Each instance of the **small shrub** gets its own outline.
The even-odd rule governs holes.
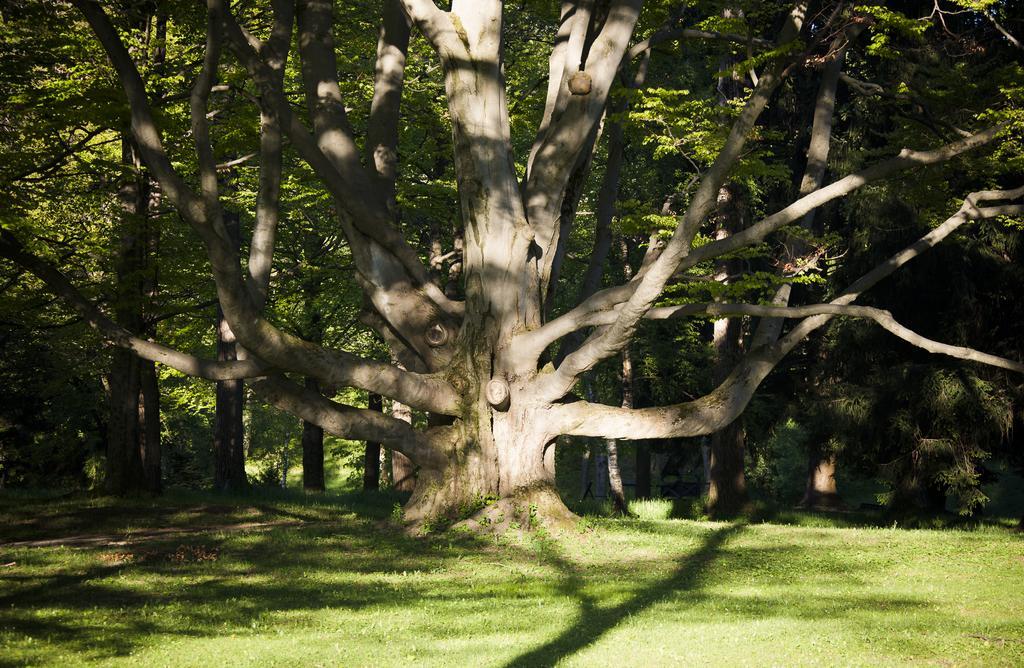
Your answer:
[[[673,502],[669,499],[639,499],[631,502],[629,506],[630,511],[639,519],[646,520],[663,520],[670,519],[673,514]]]

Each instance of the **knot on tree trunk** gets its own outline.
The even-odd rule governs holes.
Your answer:
[[[485,395],[488,402],[494,409],[503,412],[508,410],[510,406],[510,391],[508,383],[503,378],[493,378],[486,384],[485,391]]]
[[[435,324],[428,328],[425,334],[426,341],[430,346],[435,348],[443,346],[448,340],[449,335],[447,329],[440,324],[435,323]]]
[[[569,78],[568,85],[570,91],[573,95],[582,96],[587,95],[591,92],[592,86],[592,81],[590,75],[583,71],[578,71]]]

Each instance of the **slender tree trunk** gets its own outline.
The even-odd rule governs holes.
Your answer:
[[[608,458],[609,487],[614,507],[616,513],[624,515],[628,513],[628,506],[624,491],[619,464],[617,443],[616,439],[608,439],[606,443]],[[623,351],[621,356],[622,408],[633,408],[634,399],[633,394],[633,372],[631,355],[628,345]]]
[[[243,419],[244,383],[238,380],[216,382],[216,402],[214,424],[214,488],[219,491],[234,491],[246,488],[248,484],[244,462],[244,436]],[[221,315],[218,330],[218,361],[228,361],[237,359],[236,347],[233,337],[228,341],[223,332],[226,327]]]
[[[835,509],[842,507],[842,501],[838,493],[835,477],[836,465],[835,455],[824,455],[818,454],[811,456],[809,460],[807,481],[804,495],[800,503],[801,506],[810,508]]]
[[[618,452],[617,441],[613,439],[606,440],[607,463],[609,479],[609,490],[615,513],[620,515],[624,515],[628,513],[627,503],[624,492],[620,469],[618,459]]]
[[[249,488],[245,469],[243,409],[244,405],[244,383],[241,379],[216,382],[216,400],[214,424],[214,489],[221,491],[236,491]],[[217,316],[217,352],[219,361],[232,361],[237,359],[235,337],[228,324],[218,303]],[[226,211],[224,217],[226,228],[237,248],[239,238],[238,215]]]
[[[324,462],[324,430],[316,424],[302,420],[302,446],[303,488],[307,491],[325,491]],[[319,276],[312,271],[302,283],[303,309],[303,337],[307,340],[320,344],[323,339],[323,318],[316,300],[319,288]],[[307,230],[303,236],[303,261],[310,266],[315,266],[320,262],[323,252],[325,241],[315,230]],[[307,377],[305,381],[306,388],[320,395],[320,384],[313,378]]]
[[[302,447],[303,487],[306,491],[316,491],[321,492],[325,490],[324,462],[324,432],[321,427],[307,421],[303,421]],[[305,382],[306,388],[319,393],[319,385],[315,379],[307,378]]]
[[[366,441],[364,455],[363,489],[367,491],[372,490],[378,490],[380,486],[381,468],[381,446],[379,442]],[[383,412],[383,400],[380,394],[374,393],[369,393],[368,400],[368,409],[378,412]]]
[[[735,421],[711,435],[710,476],[707,503],[707,509],[710,514],[720,516],[730,516],[740,512],[748,500],[746,487],[744,465],[745,435],[740,419]],[[721,384],[732,370],[741,353],[742,321],[739,317],[715,320],[713,332],[713,345],[715,353],[714,385]],[[719,229],[715,236],[721,240],[744,227],[744,209],[737,186],[730,184],[722,188],[719,195],[720,216]],[[739,268],[734,260],[719,262],[717,279],[727,284],[731,277]]]
[[[155,493],[162,491],[160,397],[158,380],[154,363],[146,360],[138,360],[140,381],[139,404],[139,427],[140,453],[143,467],[146,489]]]

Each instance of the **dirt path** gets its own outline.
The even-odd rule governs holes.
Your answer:
[[[0,543],[0,549],[55,547],[65,546],[76,547],[124,546],[156,539],[211,533],[251,531],[322,523],[290,519],[261,522],[251,522],[215,525],[205,525],[185,527],[167,527],[151,529],[143,529],[126,533],[90,534],[77,535],[48,539],[19,541]]]

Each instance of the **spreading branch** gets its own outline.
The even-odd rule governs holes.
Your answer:
[[[70,280],[52,264],[27,250],[13,234],[6,230],[0,230],[0,254],[22,267],[44,283],[50,291],[59,297],[110,344],[130,350],[141,358],[160,363],[188,375],[215,381],[233,380],[266,375],[270,366],[257,359],[224,362],[201,358],[137,336],[110,318],[74,287]]]
[[[772,94],[783,78],[788,63],[779,62],[763,74],[732,128],[723,148],[701,181],[687,210],[672,237],[658,257],[646,269],[635,283],[635,289],[619,312],[616,322],[594,334],[577,350],[565,358],[553,374],[546,374],[539,382],[541,395],[550,400],[556,400],[569,392],[579,376],[622,349],[632,337],[638,323],[652,306],[677,268],[690,251],[690,245],[701,223],[715,206],[718,192],[738,158],[749,134]],[[800,32],[806,7],[806,3],[798,3],[790,14],[780,39],[783,44],[794,40]]]
[[[444,414],[458,414],[458,400],[453,388],[441,378],[405,372],[391,365],[363,359],[344,351],[327,349],[281,331],[264,319],[250,297],[242,277],[239,259],[228,236],[218,206],[211,210],[203,199],[192,192],[171,165],[164,151],[159,132],[153,120],[143,82],[131,58],[102,8],[92,0],[73,0],[87,19],[112,62],[128,98],[132,116],[132,128],[144,160],[160,183],[162,190],[204,241],[223,310],[233,332],[244,347],[268,364],[297,371],[335,386],[352,386],[395,398],[415,407]],[[267,65],[259,56],[260,43],[244,32],[233,20],[222,2],[209,0],[211,12],[221,23],[221,28],[239,53],[249,56],[249,64],[262,81],[268,82]],[[288,121],[301,127],[301,135],[311,142],[308,133],[291,114],[287,104],[270,85],[263,90],[278,101],[277,108],[283,123]],[[314,154],[324,155],[313,145]]]
[[[692,250],[680,260],[674,273],[678,277],[697,264],[761,242],[770,234],[801,219],[810,212],[829,202],[847,195],[864,186],[915,167],[942,163],[993,141],[1005,129],[1005,125],[999,125],[935,149],[926,151],[903,149],[897,156],[846,176],[795,201],[783,209],[742,231]],[[632,282],[599,291],[569,311],[547,323],[540,329],[523,334],[519,343],[538,353],[549,345],[579,328],[578,322],[593,313],[613,309],[630,298],[647,272],[644,267]]]
[[[743,411],[759,385],[775,366],[802,341],[837,315],[868,317],[906,341],[929,351],[1024,373],[1024,364],[971,349],[932,341],[900,325],[885,310],[848,306],[864,292],[940,242],[968,221],[1024,213],[1024,204],[983,205],[987,203],[1013,201],[1024,197],[1024,186],[1013,190],[981,191],[970,194],[957,212],[937,227],[856,280],[838,297],[828,304],[789,308],[757,305],[731,305],[738,315],[744,310],[770,317],[788,317],[787,313],[805,315],[787,334],[777,341],[752,350],[741,360],[725,380],[709,394],[694,401],[654,408],[630,409],[580,402],[557,405],[551,411],[552,428],[563,434],[628,439],[687,437],[712,433],[727,425]],[[726,305],[710,304],[697,307],[711,309]]]

